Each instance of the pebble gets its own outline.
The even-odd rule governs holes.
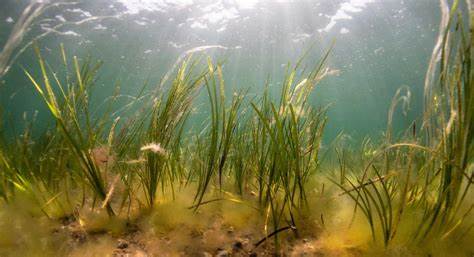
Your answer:
[[[230,256],[229,253],[225,250],[221,250],[217,253],[216,257],[228,257]]]
[[[125,240],[119,240],[117,247],[119,249],[123,249],[128,248],[129,245],[128,244]]]
[[[240,250],[244,247],[243,246],[242,242],[238,241],[237,241],[233,244],[232,248],[235,250]]]

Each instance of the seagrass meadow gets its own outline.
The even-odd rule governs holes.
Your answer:
[[[452,0],[400,1],[391,0],[291,1],[250,0],[242,1],[213,1],[103,0],[95,2],[3,0],[0,4],[0,127],[0,256],[206,256],[431,257],[473,257],[474,251],[474,87],[473,53],[474,14],[471,1]]]

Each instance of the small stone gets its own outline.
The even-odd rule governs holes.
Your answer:
[[[241,250],[243,247],[243,245],[241,241],[236,241],[235,243],[234,241],[232,248],[235,250]]]
[[[203,257],[212,257],[212,254],[211,254],[207,252],[203,252]]]
[[[84,243],[85,242],[87,238],[85,237],[87,237],[85,233],[81,231],[72,231],[71,234],[72,239],[77,242],[82,243]]]
[[[130,222],[127,222],[126,224],[126,228],[128,233],[134,233],[139,231],[140,230],[138,226],[138,225],[135,224]]]
[[[119,240],[117,247],[119,249],[124,249],[128,248],[129,245],[128,244],[125,240]]]
[[[257,257],[258,256],[257,253],[253,252],[251,253],[250,253],[249,257]]]
[[[217,253],[216,257],[228,257],[230,256],[229,253],[225,250],[221,250]]]
[[[148,257],[148,254],[146,252],[139,250],[133,255],[131,256],[134,257]]]

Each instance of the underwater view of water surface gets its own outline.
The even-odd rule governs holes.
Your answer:
[[[474,87],[473,56],[474,13],[471,0],[63,0],[0,0],[0,256],[294,256],[363,257],[367,256],[470,257],[474,255]]]

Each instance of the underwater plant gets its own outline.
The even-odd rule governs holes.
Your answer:
[[[225,91],[225,84],[222,73],[222,67],[218,64],[215,68],[210,59],[208,59],[208,75],[205,79],[207,93],[209,98],[210,108],[211,122],[208,133],[203,140],[207,140],[199,144],[205,143],[207,149],[203,149],[206,154],[202,159],[202,163],[198,175],[199,179],[197,192],[195,198],[196,203],[196,208],[202,203],[204,195],[207,191],[212,178],[217,174],[218,180],[219,188],[222,189],[225,165],[229,155],[234,139],[236,132],[236,127],[240,118],[240,114],[239,109],[244,98],[242,94],[234,94],[229,107],[226,106]]]
[[[140,150],[145,151],[145,164],[144,171],[140,177],[145,190],[148,206],[153,207],[155,200],[157,189],[160,184],[164,187],[166,184],[173,185],[174,181],[179,178],[179,173],[170,163],[171,159],[179,160],[181,154],[180,143],[186,119],[189,115],[192,106],[192,102],[203,82],[206,72],[201,72],[195,76],[192,75],[197,63],[196,61],[191,61],[191,56],[187,60],[183,61],[177,72],[177,74],[166,93],[160,92],[153,100],[153,105],[149,111],[150,119],[147,130],[145,143]]]
[[[94,157],[93,151],[100,144],[99,137],[104,131],[105,125],[100,118],[91,117],[89,107],[90,91],[94,84],[95,75],[102,63],[92,64],[88,59],[80,66],[77,56],[73,58],[73,77],[66,76],[65,82],[61,82],[56,73],[52,73],[52,80],[56,85],[57,89],[54,89],[45,62],[40,53],[39,48],[35,47],[35,51],[38,57],[42,78],[41,82],[37,80],[27,71],[24,71],[44,101],[56,122],[58,131],[64,138],[68,145],[70,150],[75,158],[75,164],[79,166],[85,179],[95,194],[94,199],[98,197],[100,201],[105,201],[107,196],[107,182],[104,175],[99,166],[99,164]],[[110,203],[106,202],[105,207],[110,217],[115,215]],[[63,63],[67,67],[67,58],[64,49],[61,48]]]
[[[412,227],[405,237],[413,242],[425,242],[429,240],[443,240],[454,235],[467,235],[472,227],[464,221],[472,214],[473,204],[467,200],[473,181],[473,153],[474,149],[473,126],[474,95],[473,90],[473,71],[471,66],[472,52],[472,10],[469,19],[470,32],[466,31],[463,15],[458,9],[459,1],[454,1],[451,7],[441,0],[443,13],[438,44],[433,51],[433,57],[426,77],[424,114],[421,130],[422,135],[418,135],[415,125],[409,129],[409,134],[398,143],[391,143],[390,122],[394,107],[393,103],[389,113],[389,124],[385,146],[380,147],[375,156],[365,163],[360,176],[352,176],[341,173],[341,182],[333,180],[355,203],[358,209],[362,211],[370,227],[374,239],[380,236],[386,248],[394,240],[401,227],[406,226],[409,219],[414,219]],[[395,104],[401,99],[398,92],[394,99]],[[350,187],[344,186],[345,181]],[[421,215],[414,214],[419,211]]]

